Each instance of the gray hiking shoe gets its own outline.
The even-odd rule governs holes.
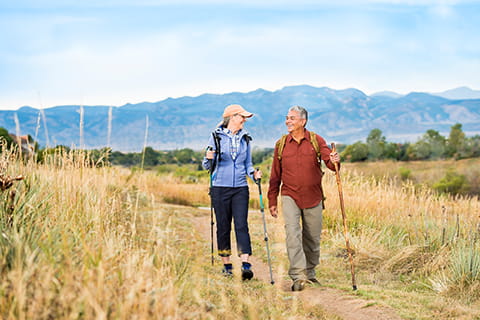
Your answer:
[[[301,291],[305,288],[306,280],[300,279],[295,279],[292,286],[292,291]]]
[[[320,286],[321,285],[319,281],[315,278],[309,278],[308,280],[308,284],[309,284],[316,287],[316,286]]]

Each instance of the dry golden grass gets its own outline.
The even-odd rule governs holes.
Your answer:
[[[295,297],[277,290],[268,284],[256,280],[245,284],[236,279],[227,281],[218,274],[218,266],[210,267],[210,247],[199,234],[194,217],[210,213],[186,206],[167,205],[163,202],[209,206],[208,178],[201,178],[197,183],[168,174],[118,168],[95,167],[84,153],[73,151],[54,155],[44,164],[16,161],[14,155],[2,153],[0,161],[8,164],[2,173],[12,177],[22,174],[26,179],[14,182],[15,196],[11,198],[10,189],[0,193],[2,204],[0,211],[0,318],[5,319],[255,319],[329,319],[321,310],[304,306]],[[356,253],[358,295],[368,299],[374,299],[396,308],[404,317],[414,319],[473,319],[480,317],[477,292],[479,279],[469,277],[468,270],[462,269],[471,257],[462,254],[463,262],[457,258],[466,247],[472,256],[478,250],[480,201],[476,198],[440,196],[412,181],[403,181],[396,177],[397,163],[363,164],[370,169],[345,164],[341,172],[351,240]],[[325,285],[350,290],[349,267],[345,256],[343,232],[335,176],[328,171],[323,182],[327,197],[319,277]],[[285,251],[283,220],[270,218],[266,210],[273,265],[277,276],[283,276],[288,267]],[[255,255],[266,261],[261,215],[254,210],[249,215]],[[251,205],[258,209],[258,188],[251,183]],[[439,161],[432,170],[425,167],[417,170],[433,175],[442,165]],[[265,198],[269,186],[265,182],[262,186]],[[419,175],[412,166],[412,176]],[[465,161],[465,168],[474,164]],[[451,275],[462,276],[461,281]]]
[[[455,163],[450,161],[407,163],[386,162],[354,164],[343,164],[341,173],[345,206],[350,232],[350,239],[355,251],[355,260],[360,296],[380,300],[397,309],[402,316],[413,319],[478,319],[479,315],[480,297],[475,291],[480,282],[480,278],[475,278],[478,273],[462,269],[463,277],[469,281],[467,286],[457,281],[452,269],[455,265],[468,266],[473,258],[480,257],[480,200],[476,197],[438,195],[429,188],[427,182],[442,177],[453,164],[460,173],[479,167],[480,159],[471,159]],[[322,237],[322,260],[319,270],[319,278],[326,285],[347,290],[351,289],[349,264],[346,254],[338,192],[334,173],[327,170],[324,179],[324,190],[327,196]],[[285,255],[283,223],[281,219],[269,220],[275,257],[284,257],[276,265],[277,270],[285,270],[288,266]],[[399,166],[408,166],[412,175],[425,183],[421,185],[412,180],[402,180],[398,170]],[[466,242],[474,257],[462,262],[455,258]],[[251,189],[252,198],[256,196],[255,190]]]
[[[159,200],[181,184],[166,184],[169,180],[150,172],[135,171],[119,168],[95,168],[82,154],[74,152],[57,155],[45,164],[8,160],[9,165],[5,172],[11,176],[22,174],[27,178],[11,187],[16,189],[11,225],[5,218],[9,207],[4,205],[0,210],[0,318],[5,319],[250,319],[281,319],[285,318],[306,319],[326,319],[321,310],[303,307],[301,302],[294,297],[288,296],[269,285],[256,280],[247,284],[223,278],[218,271],[218,266],[211,267],[208,253],[208,245],[199,235],[193,222],[195,216],[204,212],[187,207],[159,204]],[[206,189],[202,186],[200,190],[175,193],[194,201],[204,202]],[[4,191],[0,196],[3,204],[7,203],[9,195]]]
[[[476,309],[479,305],[478,294],[472,296],[473,288],[478,287],[480,278],[471,279],[472,273],[467,270],[463,276],[473,281],[465,288],[452,278],[452,266],[456,264],[465,265],[470,261],[459,262],[454,256],[466,243],[472,250],[473,257],[480,257],[480,215],[480,200],[475,197],[456,197],[436,194],[426,185],[420,187],[410,180],[402,181],[397,174],[398,163],[385,163],[345,164],[342,169],[343,191],[350,228],[350,238],[356,252],[355,259],[358,269],[358,281],[371,290],[379,292],[390,305],[402,310],[401,314],[409,318],[422,319],[435,319],[435,313],[441,314],[441,318],[476,319],[480,314]],[[343,256],[345,244],[342,236],[341,219],[336,183],[331,173],[326,173],[324,187],[327,193],[327,209],[325,213],[325,222],[324,251],[326,255]],[[414,176],[425,174],[441,176],[452,163],[434,162],[436,163],[416,163],[410,167]],[[381,292],[378,285],[406,291],[405,297],[399,299],[396,294]],[[339,273],[324,266],[321,271],[336,275]],[[449,299],[454,296],[461,299],[454,301],[458,308],[452,307]],[[443,301],[433,297],[436,292],[443,293]],[[397,306],[407,299],[412,300],[408,306]],[[370,296],[370,293],[360,290],[362,295]],[[471,166],[473,160],[462,162]],[[457,170],[469,169],[460,165]],[[445,286],[440,291],[439,281]]]
[[[155,174],[155,175],[148,173],[150,177],[146,183],[147,191],[151,194],[159,198],[160,201],[175,204],[179,204],[193,206],[204,206],[209,205],[210,201],[208,192],[209,188],[209,183],[208,179],[202,179],[197,183],[187,182],[181,177],[176,177],[174,174],[170,173],[162,175],[160,174]]]

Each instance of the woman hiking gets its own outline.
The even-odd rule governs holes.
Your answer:
[[[217,249],[223,263],[222,273],[227,276],[233,276],[233,267],[230,259],[231,253],[231,232],[233,219],[237,245],[237,250],[242,262],[242,280],[248,280],[253,277],[253,273],[249,258],[252,253],[248,224],[249,191],[246,177],[248,176],[254,181],[261,178],[261,171],[253,169],[250,142],[251,138],[244,128],[244,123],[254,115],[247,111],[241,106],[237,104],[233,104],[226,107],[223,113],[223,120],[210,137],[207,147],[207,151],[203,161],[203,167],[211,172],[211,187],[210,194],[216,218]]]

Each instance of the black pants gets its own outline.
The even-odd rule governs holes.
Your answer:
[[[243,187],[212,187],[212,199],[215,212],[217,228],[217,244],[219,256],[226,257],[231,256],[231,238],[232,218],[233,218],[237,243],[237,250],[239,254],[252,254],[248,223],[248,215],[249,193],[248,186]]]

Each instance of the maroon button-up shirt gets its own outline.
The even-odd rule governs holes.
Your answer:
[[[320,166],[317,160],[316,152],[310,141],[310,135],[309,131],[305,129],[305,134],[303,139],[298,144],[293,138],[290,133],[287,137],[280,162],[278,158],[278,147],[275,148],[273,161],[271,171],[268,194],[269,206],[277,206],[277,199],[281,184],[281,194],[292,197],[300,209],[311,208],[317,206],[323,198],[321,183],[322,173]],[[334,164],[330,160],[331,149],[327,145],[324,139],[318,135],[316,135],[321,154],[321,158],[329,169],[335,170]]]

